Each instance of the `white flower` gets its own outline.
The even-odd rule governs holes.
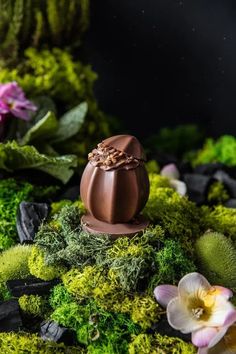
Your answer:
[[[211,342],[212,347],[222,338],[227,330],[236,320],[236,311],[234,307],[228,300],[232,296],[232,292],[226,288],[218,286],[211,286],[205,277],[198,273],[190,273],[183,277],[180,281],[177,287],[169,285],[162,285],[155,288],[154,293],[157,300],[162,306],[167,306],[167,316],[169,324],[174,328],[184,333],[192,333],[192,342],[198,347],[208,347]]]

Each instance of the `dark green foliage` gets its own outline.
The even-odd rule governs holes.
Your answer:
[[[55,187],[36,187],[31,184],[26,182],[20,181],[11,178],[9,179],[0,179],[0,217],[1,221],[0,226],[0,250],[6,249],[15,243],[17,239],[16,222],[16,215],[20,202],[25,201],[30,201],[43,199],[53,195],[57,188]]]
[[[206,163],[210,163],[219,162],[225,164],[229,166],[236,166],[236,153],[235,155],[236,147],[236,137],[229,135],[223,135],[219,139],[215,141],[212,139],[207,139],[202,149],[198,151],[195,157],[191,160],[194,166]]]
[[[65,263],[69,265],[78,267],[95,262],[96,258],[105,253],[108,248],[111,247],[111,241],[107,235],[95,235],[89,234],[81,230],[80,221],[80,211],[78,207],[74,206],[64,206],[58,215],[55,215],[54,219],[51,223],[42,225],[35,238],[36,243],[46,251],[46,261],[50,264],[57,262]]]
[[[147,141],[145,145],[150,153],[150,154],[157,153],[172,154],[175,156],[181,157],[184,153],[198,146],[201,142],[203,138],[203,134],[196,125],[188,124],[184,125],[180,125],[173,129],[169,128],[164,128],[160,130],[158,134],[151,136]]]
[[[0,352],[6,354],[14,354],[18,353],[31,354],[82,354],[86,352],[80,347],[74,347],[66,346],[62,343],[59,344],[54,342],[48,341],[44,341],[39,337],[35,334],[24,333],[24,332],[20,333],[16,333],[10,332],[12,333],[0,333]]]
[[[172,284],[177,284],[180,279],[185,275],[189,273],[193,272],[197,270],[195,265],[192,259],[187,257],[179,242],[170,239],[164,241],[164,247],[160,251],[156,253],[156,258],[155,260],[156,264],[157,272],[150,281],[149,286],[151,293],[153,293],[154,288],[159,284],[167,283]]]
[[[80,43],[82,35],[88,27],[89,21],[89,0],[72,0],[68,1],[62,0],[42,0],[38,1],[30,0],[0,0],[0,7],[1,14],[0,25],[0,47],[1,55],[7,60],[11,62],[16,59],[23,49],[32,45],[38,47],[43,44],[50,46],[76,46]]]
[[[7,287],[4,283],[0,283],[0,302],[9,300],[11,298],[11,294],[7,288]]]
[[[231,241],[226,237],[222,234],[215,232],[207,232],[197,240],[195,250],[196,248],[196,254],[200,271],[203,273],[212,284],[222,285],[231,288],[236,289],[236,249]]]

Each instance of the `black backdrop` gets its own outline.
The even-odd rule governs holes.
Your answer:
[[[125,123],[131,133],[142,137],[155,132],[161,127],[187,123],[196,123],[206,128],[209,134],[216,136],[223,133],[236,134],[236,0],[92,0],[92,7],[91,28],[85,39],[85,51],[87,58],[99,75],[99,79],[96,85],[96,93],[101,106],[107,113],[115,115]]]

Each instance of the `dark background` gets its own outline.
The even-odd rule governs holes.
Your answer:
[[[157,132],[159,128],[164,126],[173,127],[178,124],[189,123],[195,123],[204,127],[209,135],[216,136],[225,133],[236,134],[236,0],[92,0],[91,28],[85,40],[88,60],[99,75],[99,79],[96,84],[96,94],[102,108],[108,113],[116,116],[122,120],[131,133],[141,137]]]

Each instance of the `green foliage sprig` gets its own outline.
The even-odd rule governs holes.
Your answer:
[[[0,7],[1,14],[0,25],[0,49],[2,57],[11,62],[17,59],[19,54],[21,54],[22,49],[32,46],[38,47],[44,44],[51,46],[67,46],[76,47],[80,42],[83,34],[88,27],[89,23],[89,10],[90,0],[72,0],[68,1],[60,0],[42,0],[38,1],[30,0],[23,1],[19,0],[12,1],[8,0],[0,0]]]

